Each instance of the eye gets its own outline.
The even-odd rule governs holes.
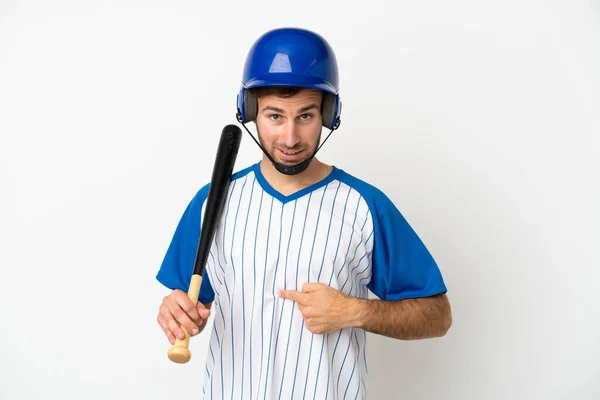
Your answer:
[[[301,120],[306,121],[310,120],[313,116],[313,115],[309,113],[304,113],[306,114],[302,114],[300,117]]]
[[[273,121],[279,121],[280,119],[280,115],[276,114],[271,114],[267,117]]]

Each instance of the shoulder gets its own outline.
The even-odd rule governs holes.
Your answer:
[[[207,199],[210,187],[210,182],[203,186],[196,192],[191,201],[191,205],[197,207],[201,207],[205,201]],[[231,181],[232,183],[241,178],[243,178],[253,171],[254,166],[249,166],[234,172],[231,177]],[[229,190],[232,190],[232,185],[230,185]]]
[[[232,182],[239,179],[244,177],[251,173],[254,173],[254,171],[256,164],[254,164],[246,167],[233,173],[231,178]]]
[[[372,213],[380,213],[387,209],[391,209],[395,210],[396,208],[392,201],[382,190],[370,183],[341,169],[337,169],[337,177],[340,181],[356,191],[364,199]]]

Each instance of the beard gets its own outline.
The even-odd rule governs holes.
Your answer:
[[[284,145],[272,145],[270,146],[265,143],[260,132],[257,126],[257,134],[260,145],[263,147],[264,151],[266,151],[272,159],[279,163],[290,166],[297,165],[312,157],[318,147],[321,140],[321,131],[318,137],[314,143],[309,143],[308,145],[300,143],[292,147],[288,147]],[[300,159],[292,163],[288,162],[290,161],[283,160],[277,155],[276,148],[284,152],[293,153],[304,149],[304,156]]]

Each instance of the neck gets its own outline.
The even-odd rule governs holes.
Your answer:
[[[296,175],[286,175],[277,171],[269,159],[264,155],[260,165],[262,174],[269,184],[276,190],[286,196],[294,193],[320,181],[326,178],[332,171],[332,166],[325,164],[314,158],[306,169],[302,172]]]

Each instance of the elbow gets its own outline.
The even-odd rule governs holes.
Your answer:
[[[430,333],[429,338],[440,338],[445,336],[448,332],[452,324],[452,319],[450,315],[438,320],[432,329]]]
[[[451,308],[449,303],[446,298],[445,306],[444,304],[442,316],[443,315],[440,325],[439,337],[441,337],[445,336],[450,329],[453,321],[452,316]]]
[[[450,312],[448,312],[446,316],[443,319],[440,328],[439,332],[438,337],[442,337],[445,336],[450,329],[452,325],[452,316]]]
[[[440,316],[436,334],[437,337],[442,337],[446,335],[450,329],[452,325],[453,321],[451,308],[447,296],[442,296],[443,301],[442,301],[438,310],[438,315]]]

